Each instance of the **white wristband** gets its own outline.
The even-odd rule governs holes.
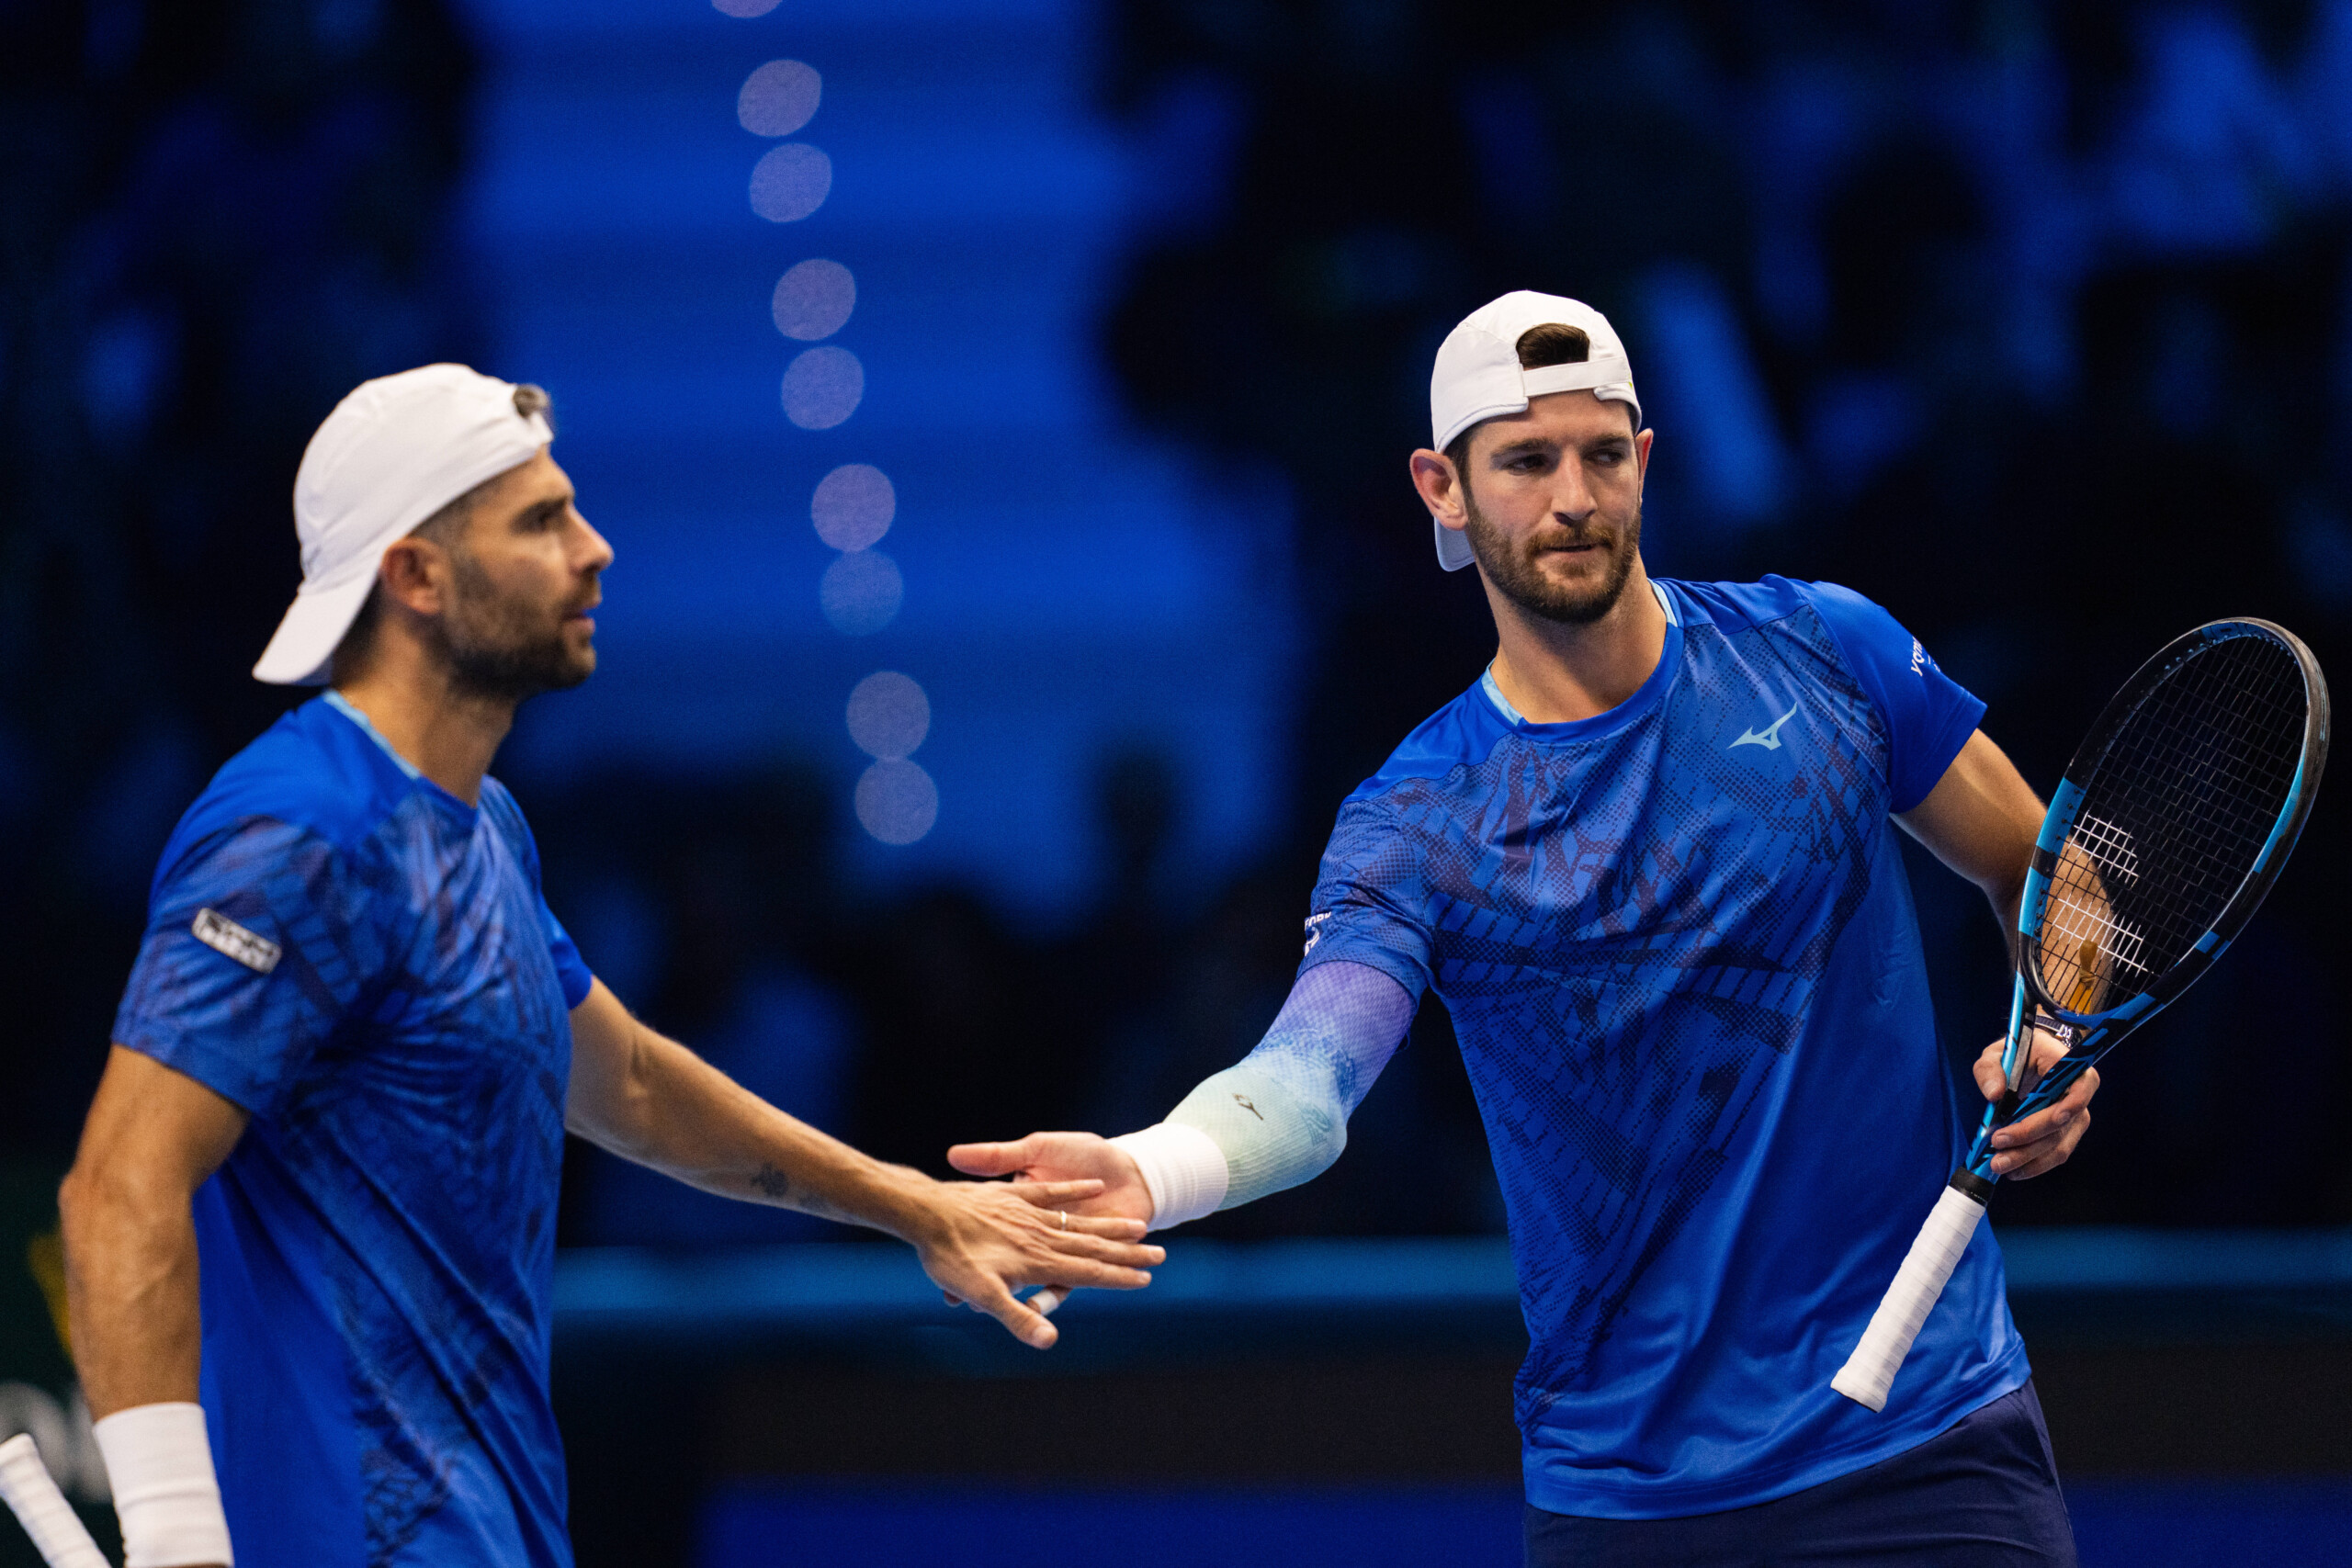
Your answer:
[[[1163,1122],[1109,1141],[1136,1160],[1153,1202],[1152,1229],[1163,1229],[1216,1213],[1227,1190],[1228,1168],[1223,1150],[1206,1132],[1183,1123]]]
[[[201,1405],[188,1403],[161,1403],[123,1409],[96,1423],[93,1430],[104,1459],[121,1527],[127,1568],[182,1568],[193,1564],[231,1564],[233,1561]]]

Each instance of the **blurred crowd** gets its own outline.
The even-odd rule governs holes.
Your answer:
[[[2352,608],[2352,0],[2129,6],[2069,1],[1518,5],[1476,0],[1114,0],[1103,19],[1102,96],[1145,170],[1132,255],[1102,342],[1132,415],[1287,488],[1305,631],[1288,833],[1263,863],[1204,897],[1166,863],[1182,792],[1148,745],[1105,752],[1096,784],[1099,875],[1086,906],[1050,928],[1014,921],[967,886],[879,895],[843,874],[842,782],[789,757],[746,775],[616,767],[526,793],[556,908],[621,996],[764,1095],[882,1153],[936,1168],[947,1143],[1064,1124],[1127,1131],[1250,1048],[1288,989],[1316,856],[1339,800],[1417,720],[1472,681],[1492,645],[1476,582],[1439,573],[1403,466],[1426,432],[1428,356],[1454,319],[1507,288],[1575,293],[1619,322],[1658,437],[1645,546],[1663,575],[1829,578],[1880,599],[1992,706],[1985,727],[2045,789],[2108,691],[2169,635],[2222,613],[2280,619],[2332,661]],[[0,858],[16,924],[0,954],[21,1070],[0,1109],[0,1143],[14,1159],[62,1163],[96,1077],[156,849],[205,776],[285,703],[243,673],[296,581],[285,493],[310,427],[358,378],[492,344],[454,219],[472,67],[462,27],[443,0],[0,0]],[[2346,870],[2342,804],[2325,793],[2298,862],[2235,954],[2120,1058],[2075,1167],[2005,1200],[2005,1218],[2203,1224],[2352,1222],[2352,1099],[2327,888]],[[1325,1179],[1204,1225],[1229,1235],[1460,1232],[1500,1226],[1474,1106],[1440,1006],[1431,1001]],[[566,1240],[677,1246],[815,1235],[826,1226],[691,1195],[600,1157],[567,1176]],[[1971,892],[1915,857],[1915,883],[1955,1064],[1999,1026],[2008,997],[1994,926]]]
[[[469,358],[482,342],[451,201],[463,164],[472,56],[455,16],[436,0],[9,0],[0,6],[0,871],[19,922],[0,951],[0,986],[11,999],[13,1091],[0,1107],[0,1147],[62,1167],[103,1059],[106,1036],[141,927],[147,884],[164,837],[212,770],[272,720],[288,697],[245,675],[300,575],[288,536],[290,478],[311,428],[363,377],[438,358]]]

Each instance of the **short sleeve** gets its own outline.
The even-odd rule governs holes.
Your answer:
[[[1421,888],[1420,858],[1416,845],[1378,796],[1351,796],[1342,807],[1322,859],[1306,923],[1300,975],[1329,962],[1351,962],[1377,969],[1401,985],[1411,998],[1419,998],[1430,984],[1433,942]]]
[[[259,1116],[280,1109],[314,1053],[357,1008],[387,962],[380,893],[344,853],[314,834],[274,819],[255,818],[227,827],[198,841],[159,874],[152,895],[148,925],[114,1025],[113,1040],[182,1072]]]
[[[585,1000],[593,986],[594,977],[567,931],[548,907],[542,895],[540,905],[543,921],[548,936],[550,953],[560,978],[567,1009],[576,1009]]]
[[[1890,736],[1890,810],[1898,814],[1911,810],[1933,789],[1983,719],[1985,705],[1942,671],[1917,639],[1880,605],[1849,589],[1832,583],[1799,584],[1824,620],[1858,680],[1886,721]]]

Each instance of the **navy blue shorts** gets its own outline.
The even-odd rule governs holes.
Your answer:
[[[2073,1568],[2077,1558],[2041,1407],[2030,1382],[1910,1450],[1858,1472],[1773,1501],[1725,1512],[1657,1520],[1611,1520],[1555,1515],[1529,1506],[1525,1517],[1526,1563],[1532,1568]]]

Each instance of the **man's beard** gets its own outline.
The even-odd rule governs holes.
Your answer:
[[[1463,491],[1467,536],[1476,561],[1488,581],[1514,604],[1541,618],[1569,626],[1590,625],[1606,615],[1618,603],[1638,554],[1641,520],[1638,502],[1622,532],[1609,527],[1579,529],[1572,537],[1572,543],[1591,543],[1611,554],[1607,570],[1600,583],[1589,586],[1566,584],[1546,577],[1540,569],[1536,542],[1532,536],[1519,549],[1483,516],[1466,482]]]
[[[439,640],[455,690],[472,698],[515,704],[543,692],[568,689],[582,683],[594,671],[594,652],[575,653],[565,639],[564,620],[593,594],[593,588],[582,593],[581,604],[570,606],[548,626],[541,611],[516,600],[501,598],[478,562],[460,550],[454,553],[455,594],[452,614],[442,622]]]

